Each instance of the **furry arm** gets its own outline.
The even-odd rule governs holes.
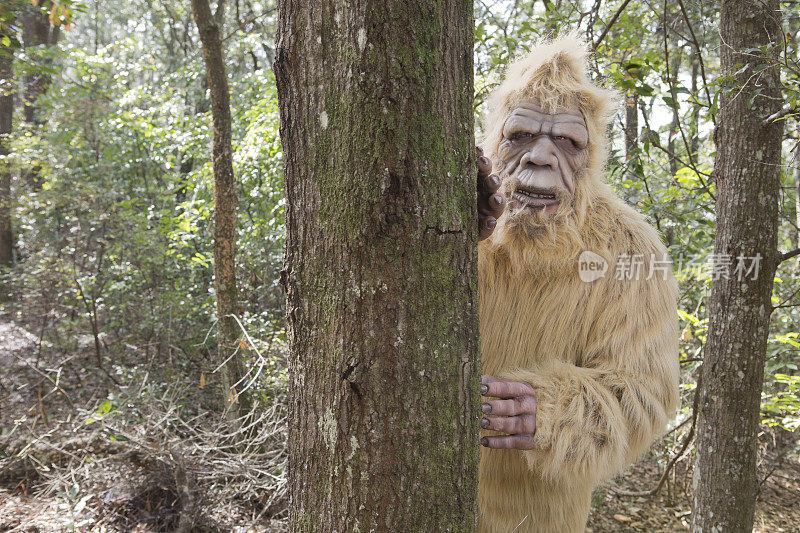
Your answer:
[[[576,355],[576,362],[549,361],[536,368],[518,369],[502,376],[530,383],[537,392],[535,450],[522,451],[530,468],[546,479],[581,480],[594,483],[614,475],[643,452],[665,427],[678,403],[679,368],[676,299],[676,283],[670,272],[666,280],[657,274],[658,279],[621,281],[608,280],[600,287],[594,308],[592,325],[583,353]]]

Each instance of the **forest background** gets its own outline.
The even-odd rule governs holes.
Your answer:
[[[229,0],[218,13],[231,98],[233,155],[238,201],[236,269],[240,339],[235,355],[249,371],[241,389],[253,398],[256,417],[242,428],[226,419],[216,342],[216,315],[213,270],[213,193],[210,102],[201,45],[189,4],[163,0],[31,2],[4,0],[0,8],[1,95],[12,102],[9,126],[0,132],[0,228],[11,236],[1,273],[0,369],[0,527],[87,528],[102,526],[170,530],[200,524],[209,529],[283,530],[286,513],[285,470],[286,333],[280,277],[284,239],[282,162],[273,64],[276,6],[272,1]],[[621,92],[619,113],[609,133],[614,143],[607,178],[624,199],[646,215],[668,244],[680,286],[682,406],[666,435],[631,473],[596,492],[590,523],[594,530],[672,531],[686,526],[690,503],[694,424],[694,391],[708,324],[706,303],[713,275],[715,204],[713,128],[720,95],[718,8],[716,1],[475,1],[475,114],[478,139],[484,102],[510,60],[542,36],[576,28],[595,49],[590,70],[598,81]],[[792,530],[800,500],[797,429],[800,425],[798,307],[800,265],[795,258],[782,262],[776,275],[762,402],[761,496],[756,526],[766,531]],[[778,249],[798,249],[800,216],[800,128],[793,115],[798,95],[800,16],[794,2],[782,2],[785,40],[779,44],[785,111]]]

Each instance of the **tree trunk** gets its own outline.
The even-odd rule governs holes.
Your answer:
[[[696,101],[692,103],[692,131],[691,136],[689,161],[698,161],[700,117],[700,106]],[[699,58],[693,56],[691,63],[691,94],[696,100],[698,97]]]
[[[51,26],[47,15],[40,6],[34,6],[29,3],[23,9],[21,17],[23,28],[23,44],[27,48],[50,44],[51,34]],[[38,99],[46,90],[50,82],[50,77],[40,63],[39,67],[24,76],[24,118],[26,122],[38,124],[38,116],[36,103]],[[37,60],[41,60],[40,56]]]
[[[793,172],[794,174],[794,191],[795,195],[794,202],[794,213],[792,214],[794,218],[794,225],[790,230],[791,239],[792,243],[796,248],[800,248],[800,142],[795,146],[795,150],[793,158],[794,166]],[[795,260],[794,269],[796,273],[800,273],[800,255]],[[800,125],[798,125],[797,132],[800,136]]]
[[[212,142],[212,158],[214,182],[214,269],[217,306],[217,332],[218,356],[223,368],[223,394],[233,417],[237,418],[249,412],[251,406],[250,395],[241,392],[245,378],[244,366],[239,343],[239,327],[235,318],[238,313],[238,303],[235,274],[236,210],[237,201],[231,142],[231,120],[229,90],[218,23],[212,15],[208,0],[192,0],[192,11],[201,38],[210,94],[213,129]]]
[[[9,164],[5,158],[9,153],[8,145],[12,127],[14,95],[12,74],[13,56],[13,49],[0,44],[0,266],[11,266],[13,262],[13,237],[11,225],[11,172]]]
[[[280,4],[276,62],[285,168],[287,240],[284,276],[291,347],[289,445],[290,527],[292,531],[475,531],[477,503],[479,349],[477,307],[477,223],[473,137],[472,4],[470,0],[368,0],[361,2],[286,0]]]
[[[680,122],[679,105],[675,88],[679,77],[679,71],[681,64],[681,48],[677,46],[670,60],[670,96],[672,99],[671,110],[672,108],[672,121],[670,125],[668,141],[669,163],[671,176],[676,176],[678,164],[675,139],[678,134],[680,126]]]
[[[625,97],[625,157],[627,168],[626,179],[632,181],[638,181],[639,160],[638,157],[638,138],[639,134],[638,117],[638,95],[634,90]],[[627,202],[631,201],[632,193],[636,190],[632,187],[627,187],[622,194]]]
[[[783,121],[766,124],[765,119],[782,107],[777,57],[782,41],[778,0],[755,3],[744,0],[723,0],[721,4],[721,74],[731,81],[722,90],[715,141],[718,150],[714,170],[717,182],[717,222],[714,254],[720,265],[727,256],[732,262],[729,279],[721,276],[712,282],[709,310],[710,321],[702,371],[702,388],[698,424],[693,521],[693,531],[751,532],[758,486],[756,466],[757,438],[760,421],[760,404],[774,274],[777,262],[778,201]],[[749,258],[761,257],[757,279],[751,274],[740,279],[736,270],[741,256]],[[752,52],[771,43],[777,43],[766,56]],[[756,87],[761,91],[748,105]],[[754,76],[762,64],[770,67]],[[754,260],[745,260],[745,265],[754,266]]]
[[[60,34],[60,28],[51,26],[47,11],[50,1],[36,6],[29,2],[25,2],[22,9],[20,18],[23,29],[23,44],[25,48],[39,48],[52,45],[56,43]],[[42,121],[39,115],[38,104],[39,97],[46,92],[51,82],[51,77],[48,71],[50,64],[50,59],[42,56],[43,50],[38,50],[33,55],[36,65],[23,79],[24,88],[23,109],[23,115],[25,122],[34,127],[40,126]],[[40,167],[37,165],[24,171],[22,177],[34,191],[41,188]]]

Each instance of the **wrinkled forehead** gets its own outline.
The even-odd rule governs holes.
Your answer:
[[[587,128],[585,119],[580,109],[576,107],[558,107],[554,109],[547,109],[543,107],[534,99],[527,99],[518,103],[507,118],[504,130],[528,129],[543,130],[546,134],[554,127],[559,130],[580,135],[585,135]]]

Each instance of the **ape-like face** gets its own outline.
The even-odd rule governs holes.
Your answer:
[[[588,159],[588,132],[584,117],[578,108],[559,108],[552,112],[543,108],[533,99],[525,99],[511,113],[503,126],[503,137],[498,149],[498,156],[503,164],[505,191],[509,199],[510,216],[523,215],[530,211],[537,215],[555,215],[561,203],[571,207],[575,192],[575,181],[586,167]]]

